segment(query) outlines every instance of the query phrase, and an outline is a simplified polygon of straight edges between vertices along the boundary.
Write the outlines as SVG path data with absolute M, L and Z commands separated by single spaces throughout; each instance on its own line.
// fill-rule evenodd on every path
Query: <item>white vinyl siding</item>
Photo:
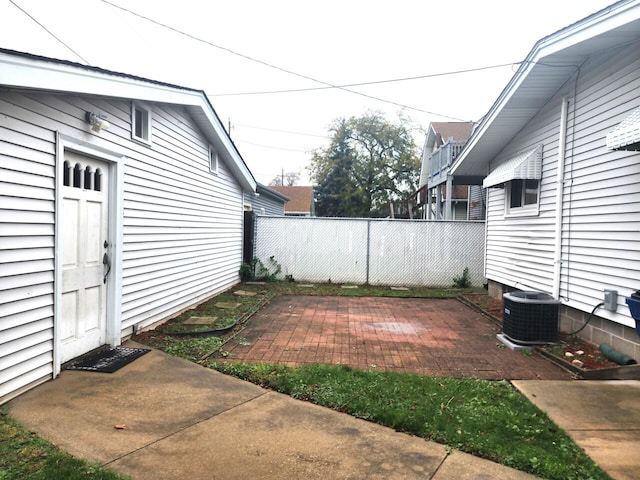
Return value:
M 122 335 L 131 334 L 133 324 L 140 328 L 170 317 L 185 308 L 237 284 L 242 255 L 242 190 L 226 166 L 225 152 L 220 156 L 218 175 L 211 175 L 209 168 L 209 143 L 182 107 L 152 104 L 153 145 L 142 144 L 131 139 L 131 102 L 127 100 L 5 91 L 0 93 L 0 305 L 0 403 L 39 381 L 43 381 L 53 376 L 55 165 L 55 132 L 125 156 L 124 172 L 123 267 L 122 299 Z M 86 111 L 99 111 L 105 115 L 111 127 L 98 133 L 91 131 L 85 117 Z
M 39 115 L 13 104 L 2 95 L 0 99 L 0 138 L 11 141 L 0 141 L 0 402 L 31 385 L 50 379 L 53 373 L 53 318 L 54 264 L 55 136 L 52 131 L 39 127 Z
M 245 204 L 250 204 L 253 210 L 256 215 L 279 216 L 284 216 L 284 201 L 276 199 L 265 194 L 262 194 L 257 197 L 252 193 L 245 194 Z
M 506 218 L 504 214 L 504 191 L 489 188 L 486 273 L 488 278 L 521 289 L 531 288 L 551 292 L 553 283 L 554 234 L 556 182 L 560 106 L 562 95 L 567 93 L 569 101 L 563 205 L 561 295 L 568 305 L 587 312 L 602 300 L 603 288 L 619 289 L 619 307 L 617 313 L 601 312 L 603 317 L 634 327 L 623 297 L 640 287 L 640 155 L 636 152 L 609 151 L 606 147 L 606 135 L 635 108 L 640 105 L 640 50 L 632 46 L 594 56 L 582 66 L 578 77 L 573 77 L 508 146 L 496 161 L 505 160 L 516 151 L 528 148 L 536 143 L 543 143 L 543 169 L 540 194 L 540 210 L 538 216 L 519 219 Z M 577 84 L 577 97 L 574 91 Z

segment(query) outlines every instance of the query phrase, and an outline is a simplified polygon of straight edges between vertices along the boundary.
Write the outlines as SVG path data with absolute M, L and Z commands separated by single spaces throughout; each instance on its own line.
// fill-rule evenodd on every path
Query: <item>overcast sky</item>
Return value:
M 431 121 L 477 120 L 486 113 L 536 41 L 613 3 L 609 0 L 450 0 L 443 2 L 424 0 L 268 0 L 179 0 L 0 0 L 0 47 L 69 60 L 193 88 L 204 89 L 225 126 L 231 125 L 231 135 L 258 182 L 266 184 L 282 172 L 299 172 L 306 184 L 310 151 L 326 145 L 328 128 L 334 119 L 361 115 L 369 111 L 380 111 L 395 122 L 399 111 L 412 120 L 420 145 L 423 131 Z M 424 78 L 348 88 L 363 95 L 327 86 L 345 85 L 412 78 Z M 137 16 L 113 5 L 135 12 Z M 283 90 L 304 90 L 277 93 Z

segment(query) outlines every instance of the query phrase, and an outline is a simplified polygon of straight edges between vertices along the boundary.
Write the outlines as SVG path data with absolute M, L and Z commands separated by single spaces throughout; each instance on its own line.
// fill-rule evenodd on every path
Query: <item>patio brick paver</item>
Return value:
M 571 375 L 537 354 L 528 355 L 505 348 L 496 338 L 501 329 L 499 325 L 455 299 L 372 298 L 305 296 L 278 296 L 250 319 L 238 335 L 249 342 L 229 341 L 223 348 L 232 354 L 227 360 L 234 361 L 280 363 L 295 365 L 314 363 L 343 364 L 358 368 L 409 372 L 435 376 L 462 377 L 488 379 L 570 379 Z

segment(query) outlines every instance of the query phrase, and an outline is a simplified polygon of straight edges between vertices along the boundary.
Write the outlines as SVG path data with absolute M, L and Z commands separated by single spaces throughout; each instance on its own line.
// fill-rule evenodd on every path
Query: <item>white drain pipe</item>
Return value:
M 568 104 L 567 95 L 562 97 L 559 137 L 556 183 L 556 211 L 555 234 L 554 276 L 553 281 L 553 295 L 555 299 L 560 300 L 560 291 L 562 264 L 562 234 L 563 212 L 563 202 L 565 175 L 566 142 L 567 128 Z

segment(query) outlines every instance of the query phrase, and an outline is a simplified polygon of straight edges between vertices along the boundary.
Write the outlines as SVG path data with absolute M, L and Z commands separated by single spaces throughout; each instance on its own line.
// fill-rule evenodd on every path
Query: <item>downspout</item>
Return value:
M 563 203 L 565 175 L 566 143 L 567 127 L 568 105 L 567 95 L 564 95 L 562 99 L 558 146 L 558 161 L 556 180 L 556 211 L 555 234 L 554 276 L 553 281 L 553 294 L 555 299 L 560 299 L 561 270 L 562 270 L 562 235 L 563 213 Z

